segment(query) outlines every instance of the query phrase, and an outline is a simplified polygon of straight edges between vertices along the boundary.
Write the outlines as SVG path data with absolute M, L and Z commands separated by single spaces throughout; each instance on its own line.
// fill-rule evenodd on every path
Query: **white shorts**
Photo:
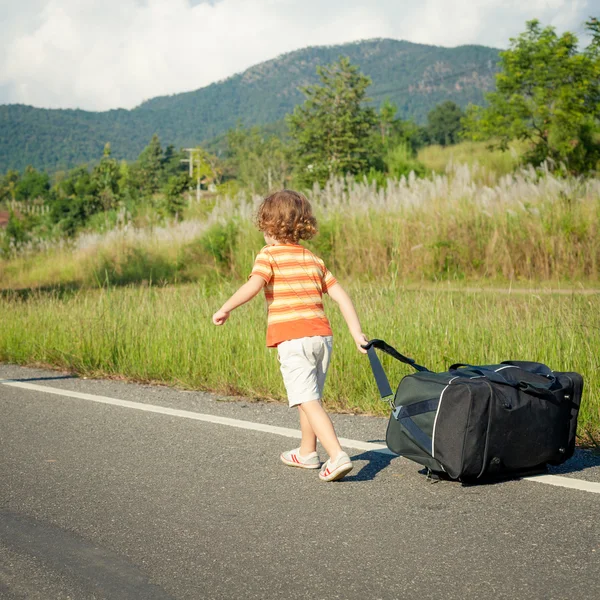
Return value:
M 321 399 L 332 350 L 332 336 L 313 336 L 284 341 L 277 346 L 280 367 L 287 393 L 290 407 L 310 401 Z

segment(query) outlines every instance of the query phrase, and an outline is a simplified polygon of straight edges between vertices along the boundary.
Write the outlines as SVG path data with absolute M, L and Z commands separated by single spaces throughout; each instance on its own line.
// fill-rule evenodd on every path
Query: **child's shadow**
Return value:
M 358 481 L 366 481 L 373 480 L 376 475 L 390 464 L 391 461 L 397 456 L 376 451 L 367 451 L 360 454 L 354 455 L 351 457 L 353 461 L 367 461 L 367 464 L 362 467 L 356 474 L 350 475 L 344 478 L 341 482 Z

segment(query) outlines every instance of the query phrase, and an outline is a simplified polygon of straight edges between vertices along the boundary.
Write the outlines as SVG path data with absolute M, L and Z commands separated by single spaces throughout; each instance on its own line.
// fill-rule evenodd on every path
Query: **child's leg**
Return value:
M 314 400 L 299 405 L 301 417 L 301 424 L 303 439 L 304 442 L 304 428 L 302 428 L 302 416 L 304 416 L 313 433 L 319 440 L 332 460 L 335 460 L 342 451 L 340 444 L 331 421 L 329 417 L 319 401 Z M 305 454 L 301 445 L 301 454 Z
M 298 408 L 301 432 L 302 434 L 301 443 L 299 451 L 302 456 L 306 456 L 316 451 L 317 437 L 306 415 L 299 404 Z

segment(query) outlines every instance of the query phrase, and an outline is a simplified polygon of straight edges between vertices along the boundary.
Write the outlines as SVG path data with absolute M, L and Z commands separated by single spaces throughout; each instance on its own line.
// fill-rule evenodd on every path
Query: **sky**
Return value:
M 198 89 L 284 53 L 309 46 L 338 44 L 370 38 L 390 38 L 451 47 L 464 44 L 479 44 L 506 49 L 510 38 L 522 33 L 526 21 L 535 18 L 561 32 L 566 30 L 583 33 L 585 22 L 590 15 L 600 16 L 600 0 L 72 0 L 0 0 L 0 104 L 19 103 L 48 108 L 78 108 L 97 111 L 115 108 L 133 108 L 148 98 Z

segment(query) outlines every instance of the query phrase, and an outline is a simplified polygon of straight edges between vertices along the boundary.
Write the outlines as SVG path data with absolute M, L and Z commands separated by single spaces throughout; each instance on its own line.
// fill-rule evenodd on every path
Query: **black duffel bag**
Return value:
M 577 373 L 554 372 L 544 364 L 533 362 L 507 361 L 497 365 L 475 366 L 463 364 L 453 364 L 447 372 L 434 373 L 398 352 L 382 340 L 374 339 L 365 346 L 382 399 L 390 402 L 392 409 L 385 441 L 391 451 L 423 465 L 432 472 L 463 481 L 492 477 L 521 474 L 545 468 L 547 464 L 561 464 L 573 455 L 575 446 L 577 419 L 583 387 L 583 377 Z M 394 395 L 376 353 L 375 347 L 418 371 L 403 378 Z

